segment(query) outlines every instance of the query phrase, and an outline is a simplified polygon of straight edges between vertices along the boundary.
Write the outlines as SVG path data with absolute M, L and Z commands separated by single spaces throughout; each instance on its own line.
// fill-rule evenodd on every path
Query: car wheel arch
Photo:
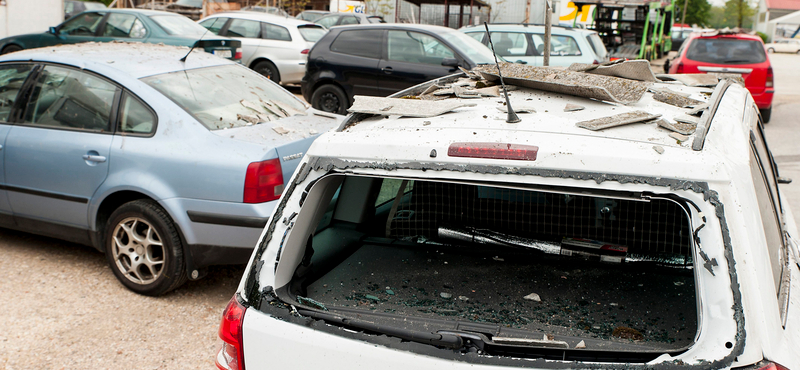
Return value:
M 5 54 L 6 54 L 7 47 L 8 48 L 20 48 L 18 49 L 23 50 L 25 49 L 25 47 L 17 43 L 12 43 L 14 42 L 3 45 L 0 49 L 0 55 Z

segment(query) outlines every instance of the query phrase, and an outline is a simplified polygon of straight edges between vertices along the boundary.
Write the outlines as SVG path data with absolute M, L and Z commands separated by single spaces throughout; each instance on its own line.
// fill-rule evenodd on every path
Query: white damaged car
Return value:
M 269 369 L 291 367 L 337 369 L 611 368 L 616 369 L 800 369 L 800 277 L 795 222 L 777 186 L 782 182 L 765 140 L 759 112 L 747 90 L 731 80 L 697 82 L 712 77 L 674 76 L 682 81 L 642 81 L 577 72 L 504 64 L 504 76 L 517 86 L 505 100 L 488 65 L 482 73 L 441 78 L 385 98 L 359 97 L 338 131 L 326 133 L 314 142 L 291 180 L 265 230 L 238 290 L 223 314 L 216 363 L 222 369 Z M 554 83 L 536 82 L 536 74 L 549 75 Z M 518 123 L 506 112 L 508 104 L 517 109 Z M 607 89 L 581 88 L 582 83 Z

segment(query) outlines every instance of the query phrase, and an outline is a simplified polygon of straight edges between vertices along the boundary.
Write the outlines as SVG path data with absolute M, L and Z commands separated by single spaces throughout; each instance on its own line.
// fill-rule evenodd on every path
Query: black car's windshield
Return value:
M 305 113 L 306 107 L 293 96 L 280 87 L 248 69 L 233 65 L 226 65 L 181 71 L 147 77 L 142 80 L 169 98 L 197 119 L 210 130 L 239 127 L 270 121 Z
M 464 55 L 476 64 L 491 64 L 495 63 L 494 57 L 490 49 L 482 43 L 467 35 L 461 32 L 455 31 L 451 32 L 444 32 L 439 35 L 457 48 L 462 55 Z M 497 57 L 499 61 L 504 61 L 501 57 Z
M 169 35 L 194 36 L 198 36 L 203 35 L 206 31 L 206 29 L 188 18 L 178 15 L 159 15 L 149 17 L 155 22 Z
M 753 40 L 733 39 L 725 38 L 711 39 L 699 38 L 691 41 L 686 56 L 689 60 L 718 64 L 744 64 L 761 63 L 766 61 L 766 56 L 762 42 Z

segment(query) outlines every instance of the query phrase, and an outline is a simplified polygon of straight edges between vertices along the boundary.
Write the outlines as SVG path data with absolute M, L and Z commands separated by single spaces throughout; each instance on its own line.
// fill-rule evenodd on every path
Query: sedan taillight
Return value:
M 307 55 L 309 53 L 310 49 L 303 49 L 300 53 L 303 55 Z
M 678 63 L 676 67 L 676 69 L 675 74 L 679 74 L 684 73 L 684 67 L 683 63 Z
M 243 203 L 260 203 L 279 199 L 284 187 L 284 184 L 280 159 L 276 158 L 260 162 L 249 163 L 246 173 L 243 198 Z
M 772 67 L 770 66 L 767 70 L 766 82 L 765 87 L 774 87 L 774 76 Z
M 234 295 L 223 313 L 218 334 L 219 338 L 217 352 L 215 358 L 215 363 L 218 369 L 223 370 L 244 370 L 243 343 L 243 337 L 242 332 L 244 315 L 247 308 L 240 304 Z
M 243 53 L 242 48 L 237 48 L 234 55 L 233 59 L 235 60 L 239 60 L 242 59 Z

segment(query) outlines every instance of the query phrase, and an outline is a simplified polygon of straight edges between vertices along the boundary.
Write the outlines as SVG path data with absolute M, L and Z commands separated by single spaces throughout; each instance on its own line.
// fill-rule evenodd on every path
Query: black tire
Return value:
M 0 55 L 2 54 L 6 54 L 22 50 L 22 49 L 20 46 L 11 44 L 13 45 L 9 45 L 4 48 L 3 49 L 1 53 L 0 51 Z
M 767 123 L 770 121 L 772 108 L 771 106 L 768 108 L 764 109 L 760 109 L 760 113 L 762 118 L 763 123 Z
M 281 79 L 280 78 L 280 74 L 278 70 L 274 64 L 268 61 L 263 60 L 258 62 L 253 66 L 253 70 L 257 72 L 267 78 L 270 79 L 276 83 L 280 83 Z
M 773 53 L 776 51 L 772 48 L 768 48 L 767 51 L 769 53 Z
M 349 107 L 349 102 L 345 93 L 341 88 L 331 84 L 327 84 L 319 87 L 313 92 L 311 99 L 311 103 L 314 108 L 323 111 L 344 115 Z
M 165 210 L 152 200 L 136 200 L 122 205 L 111 214 L 106 225 L 104 236 L 105 249 L 107 260 L 114 274 L 121 283 L 129 289 L 142 295 L 155 296 L 161 295 L 178 287 L 186 282 L 187 278 L 181 240 L 177 229 Z M 146 265 L 151 262 L 155 267 Z M 148 232 L 154 231 L 154 235 Z

